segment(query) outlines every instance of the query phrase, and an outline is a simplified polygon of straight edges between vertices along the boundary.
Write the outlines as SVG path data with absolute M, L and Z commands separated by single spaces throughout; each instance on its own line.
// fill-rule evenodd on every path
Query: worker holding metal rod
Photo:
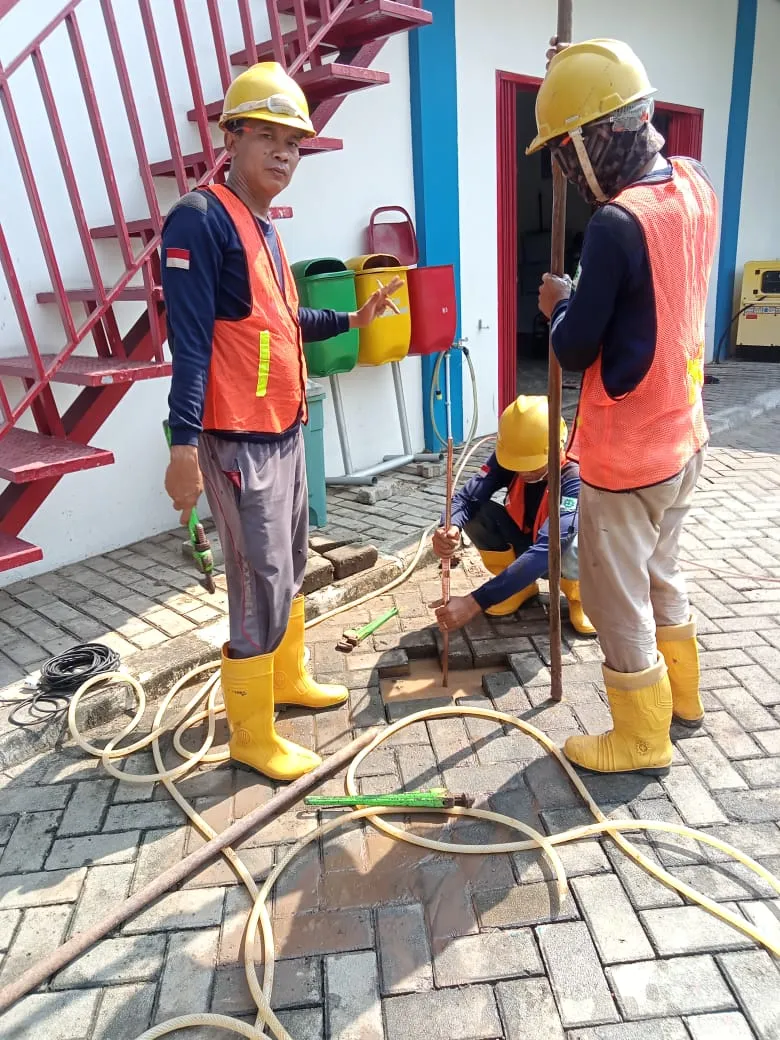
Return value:
M 537 581 L 547 573 L 549 544 L 548 533 L 549 499 L 547 483 L 548 443 L 548 404 L 545 396 L 520 396 L 501 415 L 495 452 L 454 497 L 451 527 L 442 526 L 434 533 L 432 547 L 441 560 L 451 559 L 460 544 L 461 530 L 465 532 L 477 548 L 486 568 L 495 577 L 467 596 L 452 597 L 447 604 L 436 604 L 436 617 L 442 631 L 459 630 L 482 611 L 491 616 L 509 616 L 540 592 Z M 565 456 L 566 424 L 561 421 L 561 504 L 562 590 L 568 601 L 570 622 L 578 633 L 590 635 L 596 632 L 583 611 L 579 591 L 577 553 L 577 522 L 580 485 L 578 464 Z M 494 495 L 506 488 L 505 503 L 493 501 Z
M 536 104 L 538 135 L 527 152 L 549 148 L 555 163 L 596 211 L 586 231 L 576 289 L 566 280 L 546 274 L 539 293 L 539 308 L 551 321 L 551 344 L 562 369 L 584 373 L 570 456 L 579 461 L 582 480 L 579 557 L 583 602 L 598 631 L 605 660 L 604 677 L 614 724 L 609 734 L 570 737 L 563 750 L 572 762 L 591 771 L 665 773 L 672 762 L 671 718 L 693 728 L 703 721 L 696 633 L 679 560 L 679 539 L 701 469 L 708 435 L 702 401 L 707 295 L 717 236 L 717 197 L 700 163 L 661 155 L 665 140 L 652 125 L 654 89 L 638 56 L 623 42 L 601 39 L 559 48 L 553 40 L 553 56 Z

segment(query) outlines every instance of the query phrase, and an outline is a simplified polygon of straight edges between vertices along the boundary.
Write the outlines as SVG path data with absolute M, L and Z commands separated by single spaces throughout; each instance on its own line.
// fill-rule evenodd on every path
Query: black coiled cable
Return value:
M 0 703 L 16 705 L 8 721 L 19 727 L 28 727 L 42 724 L 58 717 L 67 712 L 70 698 L 83 683 L 97 675 L 117 670 L 120 664 L 120 656 L 108 646 L 98 643 L 78 644 L 45 662 L 41 669 L 41 676 L 38 686 L 29 697 L 22 699 L 15 698 L 3 699 Z M 20 714 L 26 711 L 28 717 L 24 720 Z

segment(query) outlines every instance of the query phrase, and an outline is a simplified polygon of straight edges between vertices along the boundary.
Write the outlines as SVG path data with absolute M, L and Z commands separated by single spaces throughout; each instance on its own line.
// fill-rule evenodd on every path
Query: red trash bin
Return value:
M 412 328 L 409 355 L 425 355 L 449 349 L 455 340 L 457 328 L 457 310 L 454 267 L 450 264 L 412 269 L 407 272 Z

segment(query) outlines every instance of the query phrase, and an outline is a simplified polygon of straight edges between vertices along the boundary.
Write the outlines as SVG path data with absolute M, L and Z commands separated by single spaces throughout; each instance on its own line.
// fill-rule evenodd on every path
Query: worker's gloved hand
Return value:
M 446 605 L 440 600 L 429 605 L 435 610 L 436 617 L 440 631 L 456 631 L 462 628 L 481 612 L 481 608 L 472 595 L 451 597 Z
M 170 450 L 170 460 L 165 477 L 165 489 L 173 502 L 174 508 L 181 511 L 180 521 L 183 526 L 188 524 L 191 512 L 195 507 L 203 489 L 203 483 L 198 461 L 197 447 L 186 445 L 173 445 Z
M 572 291 L 572 282 L 569 276 L 560 277 L 547 273 L 543 277 L 538 296 L 538 308 L 547 319 L 551 319 L 554 309 L 561 300 L 569 299 Z
M 358 311 L 349 315 L 350 328 L 365 328 L 388 309 L 401 313 L 391 299 L 392 295 L 398 291 L 403 285 L 403 280 L 397 276 L 385 285 L 380 284 L 377 290 Z
M 549 69 L 550 61 L 559 53 L 571 45 L 570 43 L 559 42 L 558 37 L 555 36 L 550 39 L 550 46 L 546 54 L 546 69 Z
M 451 559 L 459 547 L 460 541 L 460 532 L 459 528 L 455 526 L 451 526 L 447 531 L 442 527 L 435 532 L 432 539 L 432 547 L 434 552 L 439 559 Z

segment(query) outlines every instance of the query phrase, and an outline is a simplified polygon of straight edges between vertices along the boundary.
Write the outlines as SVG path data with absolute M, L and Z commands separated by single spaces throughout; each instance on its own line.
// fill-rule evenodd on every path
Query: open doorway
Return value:
M 550 265 L 550 225 L 552 209 L 552 174 L 549 153 L 545 150 L 533 156 L 525 156 L 525 148 L 535 135 L 535 101 L 541 79 L 497 72 L 498 269 L 499 406 L 502 411 L 518 393 L 546 393 L 546 364 L 550 327 L 536 305 L 539 282 Z M 701 159 L 703 110 L 656 101 L 655 124 L 667 141 L 663 153 Z M 584 235 L 592 210 L 575 191 L 567 192 L 567 211 L 565 271 L 575 277 Z M 565 380 L 564 397 L 577 395 L 577 379 Z

